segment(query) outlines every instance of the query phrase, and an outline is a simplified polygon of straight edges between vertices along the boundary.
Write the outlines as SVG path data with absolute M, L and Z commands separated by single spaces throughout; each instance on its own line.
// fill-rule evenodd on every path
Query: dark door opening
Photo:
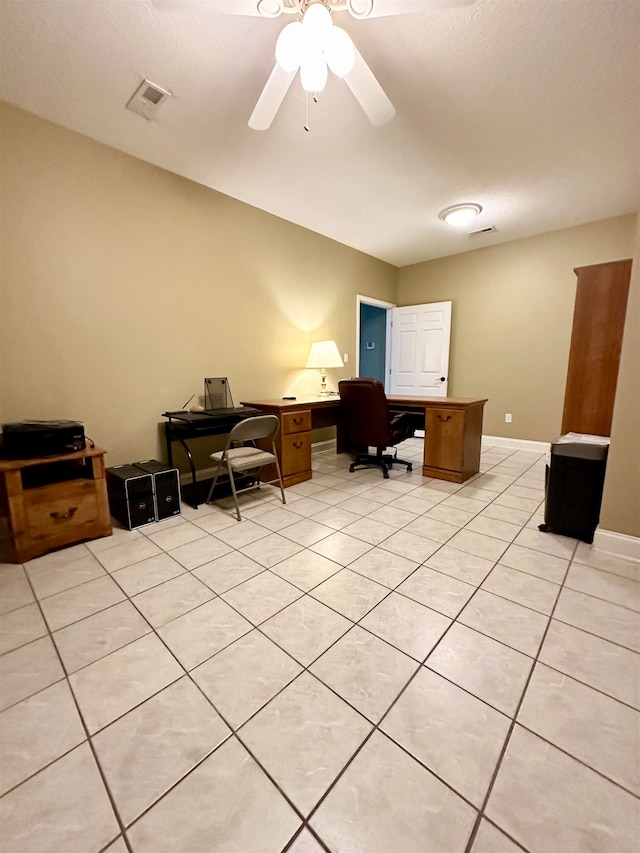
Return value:
M 359 377 L 369 377 L 378 378 L 384 385 L 385 377 L 386 338 L 387 318 L 387 309 L 361 302 L 360 307 Z

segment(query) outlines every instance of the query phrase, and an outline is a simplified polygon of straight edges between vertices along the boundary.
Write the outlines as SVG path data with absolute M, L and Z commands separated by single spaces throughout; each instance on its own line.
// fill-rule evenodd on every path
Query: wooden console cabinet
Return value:
M 0 459 L 0 515 L 7 518 L 11 555 L 15 562 L 23 563 L 56 549 L 99 537 L 111 535 L 112 530 L 106 485 L 104 459 L 105 451 L 99 448 L 87 448 L 81 451 L 60 455 L 18 460 Z

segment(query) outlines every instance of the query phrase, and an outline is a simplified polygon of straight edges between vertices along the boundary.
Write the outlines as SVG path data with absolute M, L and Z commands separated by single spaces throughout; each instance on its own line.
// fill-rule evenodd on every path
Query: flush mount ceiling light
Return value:
M 482 210 L 482 206 L 476 203 L 464 203 L 449 207 L 440 212 L 439 217 L 441 219 L 449 225 L 456 227 L 465 227 L 470 224 L 473 220 Z

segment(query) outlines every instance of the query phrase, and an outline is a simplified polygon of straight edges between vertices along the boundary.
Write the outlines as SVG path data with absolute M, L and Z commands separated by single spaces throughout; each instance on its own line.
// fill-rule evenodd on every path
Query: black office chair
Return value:
M 384 452 L 388 447 L 393 447 L 402 441 L 413 436 L 413 429 L 411 417 L 408 413 L 391 414 L 383 385 L 379 380 L 371 378 L 356 378 L 358 379 L 340 380 L 339 384 L 345 449 L 358 453 L 349 468 L 350 473 L 360 468 L 378 467 L 382 469 L 384 479 L 389 477 L 388 470 L 394 463 L 407 465 L 407 472 L 412 472 L 412 462 L 397 458 L 397 449 L 393 455 Z M 376 456 L 365 451 L 370 447 L 376 447 Z

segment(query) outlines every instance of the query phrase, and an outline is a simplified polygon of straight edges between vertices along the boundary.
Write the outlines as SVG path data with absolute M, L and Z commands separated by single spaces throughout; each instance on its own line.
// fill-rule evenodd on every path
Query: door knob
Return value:
M 445 380 L 446 382 L 446 377 L 442 376 L 440 377 L 440 381 L 444 382 Z

